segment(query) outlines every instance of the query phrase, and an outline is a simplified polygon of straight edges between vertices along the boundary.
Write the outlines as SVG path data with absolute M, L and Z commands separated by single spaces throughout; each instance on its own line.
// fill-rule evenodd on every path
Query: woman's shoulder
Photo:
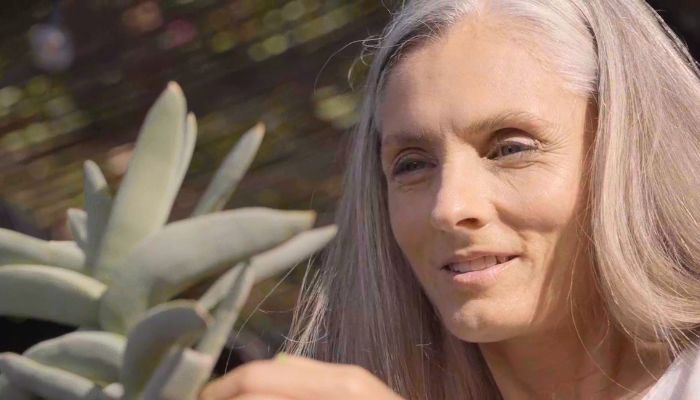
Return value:
M 678 356 L 655 385 L 650 390 L 643 400 L 685 400 L 698 399 L 700 395 L 700 348 L 696 345 L 686 350 Z

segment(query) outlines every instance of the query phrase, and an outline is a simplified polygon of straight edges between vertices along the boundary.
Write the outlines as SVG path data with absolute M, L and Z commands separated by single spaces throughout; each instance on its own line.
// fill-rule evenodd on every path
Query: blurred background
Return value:
M 319 214 L 319 226 L 332 222 L 348 136 L 356 118 L 362 78 L 368 66 L 360 58 L 363 40 L 379 33 L 399 1 L 355 0 L 3 0 L 0 5 L 0 226 L 47 239 L 69 239 L 64 210 L 70 207 L 82 207 L 82 162 L 90 158 L 101 166 L 114 190 L 126 170 L 138 129 L 148 108 L 170 80 L 179 82 L 199 123 L 199 135 L 192 163 L 170 219 L 174 220 L 188 216 L 219 163 L 244 131 L 263 120 L 268 130 L 258 156 L 227 207 L 261 206 L 285 209 L 315 209 Z M 240 362 L 272 355 L 285 338 L 306 264 L 302 264 L 286 280 L 274 279 L 257 285 L 241 317 L 241 337 L 231 353 L 230 368 Z M 700 1 L 694 0 L 649 1 L 686 42 L 697 59 L 700 52 Z M 71 330 L 67 327 L 36 321 L 0 318 L 0 351 L 21 352 L 33 343 Z

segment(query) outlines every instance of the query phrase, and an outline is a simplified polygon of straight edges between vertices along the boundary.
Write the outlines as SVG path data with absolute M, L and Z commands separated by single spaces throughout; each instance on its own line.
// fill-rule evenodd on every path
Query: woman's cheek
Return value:
M 389 192 L 388 199 L 392 232 L 399 246 L 410 263 L 415 265 L 425 251 L 427 236 L 430 234 L 429 229 L 429 211 L 422 207 L 423 201 L 422 197 L 416 192 L 398 192 Z
M 504 221 L 509 226 L 508 219 L 513 221 L 511 228 L 522 227 L 529 230 L 545 231 L 553 231 L 566 227 L 574 216 L 579 205 L 579 168 L 572 162 L 568 165 L 559 165 L 553 170 L 549 168 L 536 168 L 521 176 L 518 185 L 508 185 L 512 190 L 504 189 L 500 192 L 505 195 L 510 190 L 511 194 L 505 197 L 513 200 L 507 208 L 503 208 Z

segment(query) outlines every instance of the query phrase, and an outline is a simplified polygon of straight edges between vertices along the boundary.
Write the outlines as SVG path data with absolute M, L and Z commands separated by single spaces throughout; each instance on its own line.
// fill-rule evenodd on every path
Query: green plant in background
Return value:
M 208 380 L 253 284 L 290 268 L 327 244 L 335 234 L 335 226 L 312 229 L 315 217 L 314 212 L 248 208 L 220 211 L 249 167 L 263 137 L 263 128 L 260 124 L 246 133 L 221 165 L 190 218 L 165 225 L 190 162 L 196 139 L 196 122 L 192 113 L 186 115 L 186 101 L 179 86 L 171 82 L 147 114 L 126 174 L 114 199 L 98 166 L 89 160 L 85 164 L 85 210 L 68 209 L 69 225 L 75 240 L 64 242 L 38 240 L 12 231 L 0 229 L 0 315 L 41 319 L 79 327 L 75 332 L 39 343 L 21 355 L 9 353 L 0 354 L 0 398 L 4 400 L 68 399 L 195 399 L 203 384 Z M 213 276 L 220 276 L 198 300 L 175 299 L 181 292 Z

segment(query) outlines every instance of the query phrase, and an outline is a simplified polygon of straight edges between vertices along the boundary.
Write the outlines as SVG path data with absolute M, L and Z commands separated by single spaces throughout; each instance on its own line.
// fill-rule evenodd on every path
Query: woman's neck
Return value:
M 631 399 L 641 399 L 669 364 L 662 350 L 636 350 L 628 338 L 603 321 L 588 321 L 587 327 L 603 327 L 603 329 L 582 329 L 580 325 L 568 324 L 538 334 L 500 342 L 479 344 L 481 351 L 505 400 L 524 399 L 604 399 L 608 400 Z

